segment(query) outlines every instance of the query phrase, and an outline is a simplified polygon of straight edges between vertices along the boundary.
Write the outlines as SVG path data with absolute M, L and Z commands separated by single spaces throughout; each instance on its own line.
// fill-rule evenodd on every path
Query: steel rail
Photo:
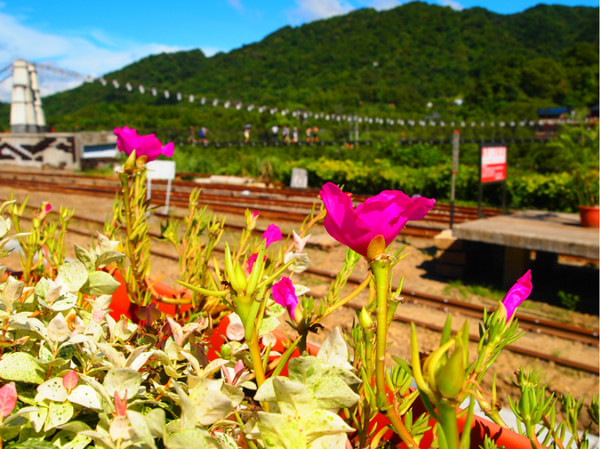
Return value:
M 519 321 L 521 328 L 538 333 L 542 333 L 569 340 L 591 345 L 598 346 L 598 331 L 532 317 L 517 312 L 516 317 Z M 451 298 L 434 295 L 409 289 L 403 289 L 402 294 L 406 301 L 446 311 L 450 307 L 457 313 L 481 319 L 485 308 L 480 305 L 462 302 Z M 506 347 L 512 352 L 552 362 L 562 366 L 592 373 L 598 374 L 598 366 L 588 364 L 559 357 L 535 351 L 516 345 L 510 345 Z M 395 314 L 394 321 L 408 323 L 413 322 L 417 326 L 438 332 L 442 331 L 442 326 L 415 319 L 412 317 Z M 309 268 L 304 272 L 310 275 L 332 279 L 336 277 L 338 273 L 316 268 Z M 150 253 L 152 256 L 174 261 L 180 260 L 177 256 L 152 249 Z M 84 217 L 74 216 L 73 220 L 103 226 L 105 222 Z M 79 235 L 90 236 L 94 234 L 89 231 L 82 230 L 69 226 L 68 231 Z M 360 284 L 363 280 L 351 275 L 347 282 L 354 284 Z M 353 304 L 348 304 L 344 306 L 359 310 L 361 305 Z M 479 337 L 475 335 L 470 335 L 470 341 L 479 341 Z M 214 251 L 223 252 L 222 248 L 216 247 Z M 157 233 L 150 233 L 156 237 Z M 258 233 L 263 232 L 256 229 Z M 33 209 L 33 206 L 27 206 Z M 29 218 L 21 217 L 28 220 Z

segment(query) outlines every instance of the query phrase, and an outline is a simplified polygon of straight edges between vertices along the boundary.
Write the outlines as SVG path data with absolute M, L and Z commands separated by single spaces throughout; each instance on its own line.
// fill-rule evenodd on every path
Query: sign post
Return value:
M 506 184 L 507 150 L 507 146 L 486 146 L 482 145 L 480 149 L 480 165 L 479 163 L 480 176 L 478 200 L 478 215 L 483 217 L 482 208 L 482 191 L 484 183 L 488 183 L 503 182 L 503 189 L 502 202 L 503 210 L 506 211 Z
M 153 179 L 163 180 L 167 180 L 166 202 L 164 215 L 167 215 L 169 206 L 171 187 L 171 183 L 175 176 L 175 162 L 173 161 L 154 160 L 146 164 L 147 172 L 146 171 L 147 183 L 147 198 L 151 199 L 151 185 Z
M 458 171 L 459 157 L 459 151 L 460 133 L 458 130 L 454 130 L 452 143 L 453 147 L 452 158 L 452 170 L 451 181 L 450 204 L 450 229 L 453 229 L 454 211 L 455 189 L 456 175 Z

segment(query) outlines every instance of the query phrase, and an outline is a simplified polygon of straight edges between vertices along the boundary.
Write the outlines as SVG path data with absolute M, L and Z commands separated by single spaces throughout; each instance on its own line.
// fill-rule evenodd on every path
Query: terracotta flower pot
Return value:
M 584 206 L 580 205 L 579 208 L 580 217 L 582 226 L 585 227 L 599 228 L 599 206 Z

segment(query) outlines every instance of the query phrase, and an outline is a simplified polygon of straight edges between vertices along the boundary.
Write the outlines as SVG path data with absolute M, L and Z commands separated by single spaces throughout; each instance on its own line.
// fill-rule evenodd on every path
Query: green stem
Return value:
M 442 400 L 437 403 L 437 407 L 439 419 L 439 423 L 444 433 L 448 449 L 459 449 L 460 442 L 459 441 L 459 435 L 457 419 L 456 415 L 457 411 L 455 406 L 442 399 Z
M 265 374 L 259 345 L 258 336 L 257 332 L 253 332 L 252 336 L 250 341 L 247 341 L 249 348 L 250 353 L 258 387 L 260 387 L 264 383 L 265 379 Z
M 376 337 L 376 385 L 377 395 L 380 411 L 386 410 L 386 414 L 393 426 L 396 432 L 408 448 L 419 448 L 417 444 L 394 408 L 387 393 L 385 375 L 385 360 L 387 329 L 388 302 L 390 263 L 389 259 L 381 259 L 372 260 L 370 265 L 375 278 L 376 290 L 377 312 L 376 318 L 377 322 Z
M 377 323 L 376 332 L 376 384 L 378 392 L 379 400 L 386 396 L 385 373 L 385 358 L 387 331 L 387 321 L 388 299 L 390 266 L 388 262 L 384 260 L 375 260 L 370 264 L 375 277 L 376 285 L 376 292 L 377 310 L 376 319 Z

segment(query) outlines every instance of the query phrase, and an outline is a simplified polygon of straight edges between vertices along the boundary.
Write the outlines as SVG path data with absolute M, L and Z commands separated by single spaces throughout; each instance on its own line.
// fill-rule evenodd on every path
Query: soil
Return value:
M 589 404 L 591 399 L 599 390 L 599 376 L 520 355 L 504 350 L 483 382 L 485 388 L 489 390 L 492 374 L 496 373 L 498 398 L 504 406 L 508 406 L 507 396 L 518 397 L 516 388 L 512 385 L 516 369 L 537 367 L 544 373 L 549 390 L 558 394 L 570 393 Z M 404 289 L 451 297 L 495 308 L 498 300 L 472 294 L 469 289 L 458 286 L 453 287 L 444 279 L 433 276 L 427 268 L 432 258 L 431 239 L 404 238 L 393 245 L 393 249 L 407 245 L 402 253 L 406 256 L 396 265 L 394 273 L 395 284 L 404 276 Z M 113 203 L 112 199 L 96 197 L 18 190 L 13 190 L 0 185 L 0 200 L 8 199 L 12 191 L 19 204 L 29 196 L 29 204 L 35 206 L 49 200 L 54 210 L 59 210 L 60 206 L 75 208 L 76 214 L 104 221 L 109 216 Z M 527 332 L 516 344 L 533 350 L 547 352 L 557 356 L 599 366 L 599 348 Z M 343 263 L 346 249 L 329 238 L 322 228 L 314 228 L 307 249 L 311 262 L 311 266 L 333 272 L 339 271 Z M 554 320 L 561 317 L 566 321 L 588 328 L 598 329 L 598 316 L 572 312 L 540 303 L 533 303 L 525 310 L 528 314 Z M 394 321 L 390 329 L 388 354 L 408 359 L 410 347 L 409 337 L 410 331 L 409 325 Z M 331 330 L 337 326 L 346 331 L 350 329 L 356 313 L 352 308 L 341 308 L 323 322 L 324 329 L 310 337 L 313 342 L 320 343 Z M 448 313 L 408 303 L 399 305 L 397 314 L 417 320 L 443 325 Z M 178 275 L 177 262 L 167 263 L 163 262 L 153 265 L 152 277 L 171 285 Z M 330 281 L 317 280 L 313 277 L 299 276 L 293 281 L 310 287 L 312 295 L 318 298 L 325 295 Z M 422 352 L 432 351 L 439 343 L 439 334 L 422 328 L 417 328 L 419 347 Z M 90 243 L 90 238 L 72 234 L 68 240 L 87 247 Z M 367 263 L 361 260 L 353 275 L 360 278 L 367 274 Z M 2 261 L 11 268 L 19 265 L 14 255 Z M 453 329 L 462 326 L 464 317 L 453 316 Z M 366 304 L 366 292 L 353 300 L 354 304 Z M 471 334 L 476 334 L 478 326 L 477 320 L 470 319 Z M 291 233 L 293 227 L 282 225 L 283 234 Z M 240 217 L 226 217 L 227 222 L 240 222 Z M 261 221 L 259 216 L 258 227 L 264 229 L 270 223 Z M 157 244 L 152 248 L 168 251 L 165 245 Z M 171 209 L 169 213 L 182 215 L 186 212 Z M 153 217 L 152 227 L 158 228 L 158 221 Z M 475 344 L 471 344 L 470 353 L 474 354 L 476 350 Z M 85 225 L 79 223 L 73 226 L 82 229 Z M 598 429 L 594 427 L 593 432 L 598 435 Z M 300 223 L 295 230 L 299 231 Z

